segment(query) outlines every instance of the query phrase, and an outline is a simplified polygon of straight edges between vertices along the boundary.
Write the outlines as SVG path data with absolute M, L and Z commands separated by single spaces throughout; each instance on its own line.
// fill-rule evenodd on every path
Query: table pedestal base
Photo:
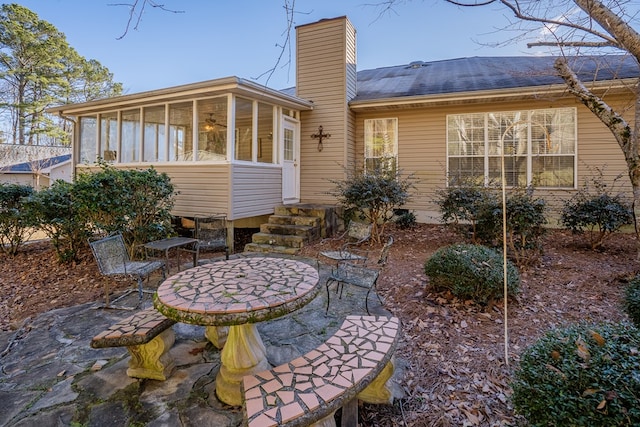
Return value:
M 257 330 L 255 324 L 244 324 L 230 327 L 228 336 L 221 354 L 221 366 L 216 379 L 216 394 L 221 401 L 232 406 L 242 406 L 241 384 L 243 376 L 270 369 L 266 356 L 266 350 Z
M 229 326 L 207 326 L 205 329 L 205 337 L 219 350 L 223 349 L 227 339 L 229 331 Z

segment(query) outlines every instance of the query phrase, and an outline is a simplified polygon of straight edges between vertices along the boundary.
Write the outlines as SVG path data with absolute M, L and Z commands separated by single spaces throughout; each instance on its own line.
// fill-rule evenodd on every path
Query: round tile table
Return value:
M 266 355 L 266 350 L 257 330 L 255 323 L 279 317 L 299 309 L 315 298 L 320 288 L 318 270 L 305 263 L 289 259 L 269 257 L 254 257 L 219 261 L 188 269 L 168 278 L 159 286 L 154 298 L 154 307 L 167 317 L 180 322 L 206 326 L 206 337 L 218 347 L 218 327 L 229 326 L 228 336 L 221 352 L 221 367 L 216 379 L 216 393 L 219 399 L 230 405 L 240 406 L 242 402 L 240 386 L 243 376 L 270 368 Z

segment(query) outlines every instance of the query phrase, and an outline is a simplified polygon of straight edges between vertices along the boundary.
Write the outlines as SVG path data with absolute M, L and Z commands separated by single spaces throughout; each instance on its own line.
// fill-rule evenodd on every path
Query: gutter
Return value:
M 555 85 L 539 86 L 504 89 L 437 94 L 381 98 L 377 98 L 369 100 L 357 100 L 349 102 L 349 106 L 353 111 L 372 109 L 395 108 L 413 108 L 438 104 L 457 104 L 490 100 L 521 99 L 537 97 L 541 95 L 552 95 L 565 94 L 568 88 L 564 83 Z M 614 81 L 596 82 L 590 85 L 591 90 L 627 89 L 632 85 L 638 84 L 638 79 L 623 79 Z
M 226 93 L 230 92 L 262 99 L 277 103 L 283 106 L 296 109 L 309 110 L 313 109 L 313 102 L 298 98 L 250 81 L 235 77 L 226 77 L 217 79 L 132 94 L 119 96 L 81 103 L 64 105 L 50 108 L 45 111 L 51 114 L 65 114 L 69 115 L 80 114 L 102 111 L 109 107 L 118 108 L 132 107 L 192 99 L 196 97 Z

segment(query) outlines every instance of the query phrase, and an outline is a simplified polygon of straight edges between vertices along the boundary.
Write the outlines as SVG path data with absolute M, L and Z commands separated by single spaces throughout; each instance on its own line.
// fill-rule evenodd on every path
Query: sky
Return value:
M 23 0 L 16 3 L 29 9 L 64 33 L 69 44 L 85 58 L 97 60 L 113 73 L 115 81 L 122 83 L 126 94 L 135 93 L 230 76 L 243 78 L 278 89 L 295 86 L 295 30 L 291 34 L 291 65 L 286 65 L 290 57 L 287 49 L 279 66 L 269 78 L 260 76 L 275 66 L 286 38 L 287 19 L 282 0 L 155 0 L 167 8 L 181 13 L 173 13 L 154 8 L 147 9 L 136 29 L 131 28 L 124 36 L 129 13 L 127 7 L 118 5 L 133 0 Z M 498 34 L 496 30 L 505 26 L 507 17 L 492 6 L 477 8 L 462 8 L 437 0 L 415 0 L 401 3 L 393 11 L 381 14 L 381 8 L 374 5 L 381 0 L 295 0 L 295 25 L 307 24 L 321 19 L 347 16 L 357 30 L 357 70 L 405 64 L 414 61 L 432 61 L 475 56 L 509 56 L 534 54 L 523 43 L 497 47 L 486 46 L 504 40 L 504 33 Z

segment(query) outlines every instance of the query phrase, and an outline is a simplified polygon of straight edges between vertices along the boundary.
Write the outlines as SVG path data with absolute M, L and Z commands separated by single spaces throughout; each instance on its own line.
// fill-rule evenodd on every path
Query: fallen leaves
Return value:
M 466 301 L 460 301 L 447 294 L 432 293 L 423 271 L 424 262 L 438 247 L 460 242 L 460 237 L 440 225 L 420 225 L 411 230 L 387 229 L 395 238 L 389 259 L 378 282 L 378 288 L 387 309 L 400 318 L 403 326 L 403 334 L 396 356 L 405 363 L 400 386 L 405 396 L 393 405 L 366 405 L 360 413 L 362 427 L 382 426 L 388 427 L 459 426 L 497 426 L 516 425 L 518 420 L 509 404 L 511 372 L 516 368 L 520 352 L 550 328 L 584 320 L 621 320 L 620 299 L 623 289 L 619 279 L 635 274 L 637 267 L 632 261 L 636 242 L 627 235 L 613 235 L 603 253 L 582 248 L 571 234 L 552 229 L 545 238 L 544 255 L 538 264 L 522 272 L 522 292 L 517 299 L 508 303 L 509 359 L 505 364 L 503 307 L 501 302 L 488 310 Z M 112 289 L 126 289 L 130 284 L 105 281 L 99 274 L 90 253 L 86 253 L 77 265 L 69 267 L 57 265 L 52 248 L 37 243 L 11 259 L 0 257 L 0 329 L 8 330 L 23 319 L 54 308 L 103 299 L 105 282 Z M 320 250 L 330 250 L 337 241 L 325 240 L 304 248 L 301 255 L 315 257 Z M 586 338 L 575 349 L 587 358 L 589 346 Z M 589 334 L 597 345 L 604 345 L 604 338 Z M 563 373 L 549 365 L 548 369 L 559 375 Z M 601 409 L 606 410 L 607 394 Z

